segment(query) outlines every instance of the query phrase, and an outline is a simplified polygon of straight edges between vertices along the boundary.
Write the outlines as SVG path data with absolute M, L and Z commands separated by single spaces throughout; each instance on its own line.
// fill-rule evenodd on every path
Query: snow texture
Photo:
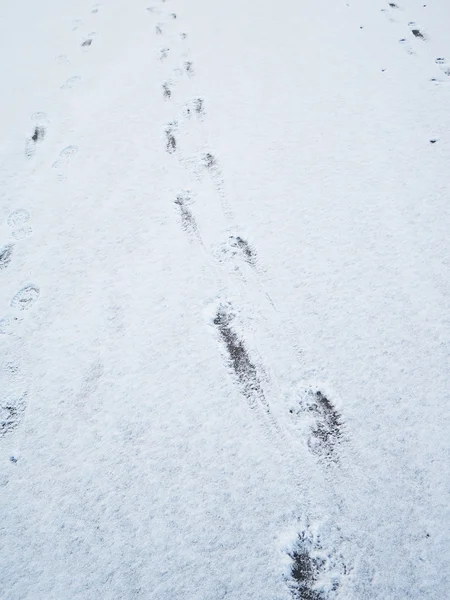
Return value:
M 0 598 L 7 600 L 222 600 L 434 600 L 447 597 L 450 585 L 449 474 L 450 139 L 450 6 L 447 0 L 313 0 L 252 1 L 108 0 L 100 2 L 2 2 L 0 13 L 2 71 L 0 172 Z

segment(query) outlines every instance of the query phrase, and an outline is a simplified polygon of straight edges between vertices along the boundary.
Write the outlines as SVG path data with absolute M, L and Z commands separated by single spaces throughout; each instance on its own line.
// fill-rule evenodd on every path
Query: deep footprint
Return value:
M 40 295 L 40 291 L 39 287 L 35 285 L 30 284 L 25 286 L 16 293 L 11 301 L 11 307 L 22 311 L 26 311 L 33 307 L 37 301 Z

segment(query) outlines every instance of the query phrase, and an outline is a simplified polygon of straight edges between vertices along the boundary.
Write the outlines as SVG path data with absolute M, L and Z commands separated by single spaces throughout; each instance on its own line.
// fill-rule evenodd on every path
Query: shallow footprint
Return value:
M 61 89 L 70 89 L 74 87 L 81 79 L 81 77 L 79 76 L 74 76 L 70 78 L 61 86 Z
M 24 224 L 29 221 L 30 215 L 28 211 L 24 209 L 17 209 L 12 211 L 7 218 L 7 224 L 11 227 L 16 227 Z
M 14 430 L 20 423 L 22 421 L 26 406 L 26 394 L 23 396 L 18 398 L 14 398 L 3 400 L 0 405 L 0 436 L 2 437 Z
M 21 289 L 16 293 L 11 301 L 11 307 L 22 311 L 26 311 L 33 307 L 37 301 L 40 295 L 40 291 L 39 287 L 33 284 L 28 284 Z
M 59 159 L 52 164 L 53 168 L 58 168 L 70 162 L 73 156 L 77 154 L 79 149 L 76 145 L 69 145 L 60 152 Z

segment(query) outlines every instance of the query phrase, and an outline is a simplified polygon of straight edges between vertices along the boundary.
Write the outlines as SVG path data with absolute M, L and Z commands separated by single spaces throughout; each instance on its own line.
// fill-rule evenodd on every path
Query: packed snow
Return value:
M 257 1 L 105 0 L 101 3 L 11 0 L 0 5 L 2 95 L 0 165 L 0 598 L 7 600 L 291 600 L 442 600 L 450 588 L 450 397 L 450 176 L 450 4 L 445 0 L 308 0 Z

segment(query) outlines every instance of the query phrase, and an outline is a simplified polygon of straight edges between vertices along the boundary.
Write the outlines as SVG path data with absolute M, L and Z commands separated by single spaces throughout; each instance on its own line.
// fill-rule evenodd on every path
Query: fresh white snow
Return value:
M 0 598 L 7 600 L 222 600 L 442 600 L 450 588 L 449 273 L 450 189 L 450 6 L 446 0 L 320 0 L 274 1 L 138 0 L 7 2 L 0 6 L 1 97 L 0 214 Z M 295 555 L 307 556 L 303 584 L 294 579 Z

